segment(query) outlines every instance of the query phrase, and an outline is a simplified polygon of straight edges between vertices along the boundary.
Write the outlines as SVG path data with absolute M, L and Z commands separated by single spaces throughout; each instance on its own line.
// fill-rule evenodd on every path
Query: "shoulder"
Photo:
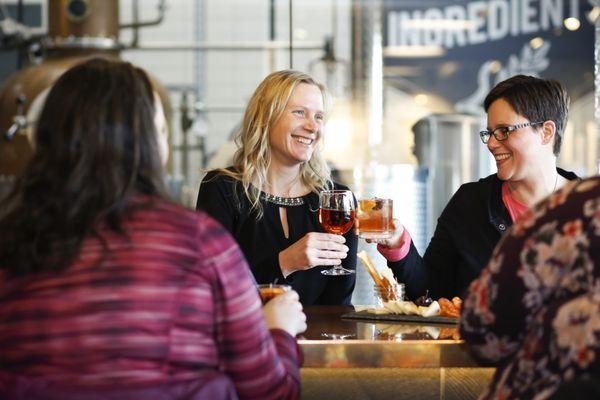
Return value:
M 600 207 L 600 176 L 594 176 L 586 178 L 574 180 L 566 185 L 546 200 L 550 209 L 554 208 L 558 206 L 563 206 L 564 208 L 576 213 L 582 211 L 575 211 L 577 208 L 571 207 L 572 203 L 581 202 L 586 209 L 583 213 L 587 216 L 592 216 L 596 218 L 595 209 Z
M 238 250 L 235 242 L 227 230 L 214 218 L 207 213 L 201 210 L 191 210 L 179 205 L 167 202 L 162 202 L 162 204 L 157 204 L 157 208 L 169 217 L 169 222 L 173 227 L 177 227 L 186 233 L 186 242 L 195 244 L 196 249 L 203 259 L 217 257 L 223 253 Z
M 235 246 L 235 242 L 229 233 L 219 222 L 204 211 L 196 211 L 197 229 L 196 236 L 201 247 L 201 253 L 217 255 L 221 252 L 225 251 Z
M 160 234 L 167 241 L 176 244 L 177 247 L 184 248 L 190 251 L 194 246 L 193 241 L 196 236 L 199 229 L 204 222 L 202 215 L 191 209 L 185 207 L 172 201 L 155 196 L 141 195 L 136 195 L 132 201 L 131 208 L 124 221 L 127 230 L 142 236 Z
M 497 176 L 497 174 L 493 174 L 483 178 L 479 179 L 478 181 L 462 184 L 456 192 L 454 196 L 461 198 L 466 196 L 483 195 L 488 195 L 493 189 L 500 188 L 502 182 Z
M 501 185 L 502 181 L 498 178 L 497 174 L 492 174 L 484 178 L 480 178 L 477 182 L 470 182 L 463 185 L 470 190 L 480 190 L 482 189 Z
M 234 167 L 228 167 L 223 169 L 215 169 L 208 171 L 202 181 L 205 183 L 232 184 L 236 183 L 238 181 L 231 175 L 237 172 Z
M 494 193 L 500 193 L 502 181 L 494 174 L 483 178 L 479 179 L 478 181 L 466 183 L 461 185 L 451 198 L 446 206 L 443 213 L 444 217 L 455 216 L 461 215 L 462 216 L 468 215 L 472 216 L 487 212 L 487 208 L 491 198 L 494 197 Z
M 241 198 L 240 195 L 243 194 L 243 188 L 241 182 L 232 175 L 236 172 L 232 167 L 225 169 L 218 169 L 209 171 L 202 180 L 198 194 L 198 200 L 211 201 L 208 199 L 227 198 L 225 199 L 236 198 Z
M 196 211 L 159 197 L 142 195 L 135 197 L 134 211 L 130 214 L 126 222 L 126 228 L 130 233 L 134 241 L 139 241 L 146 246 L 150 243 L 155 243 L 154 247 L 160 254 L 171 254 L 177 256 L 177 267 L 189 272 L 198 273 L 206 270 L 206 265 L 239 265 L 243 258 L 235 241 L 226 229 L 216 220 L 204 211 Z
M 145 207 L 141 209 L 142 216 L 138 216 L 137 218 L 145 218 L 149 221 L 153 221 L 157 223 L 166 222 L 174 226 L 183 228 L 186 225 L 197 225 L 201 217 L 196 211 L 185 207 L 172 201 L 157 197 L 138 196 L 135 201 L 140 202 L 150 200 L 151 202 L 149 207 Z
M 239 285 L 241 281 L 246 279 L 250 285 L 250 271 L 248 267 L 247 262 L 238 244 L 228 230 L 215 219 L 200 210 L 198 213 L 198 223 L 195 239 L 197 255 L 198 255 L 196 266 L 194 268 L 194 274 L 211 275 L 214 279 L 229 282 L 233 285 Z
M 589 250 L 596 252 L 598 247 L 596 244 L 600 237 L 600 231 L 598 231 L 598 215 L 600 211 L 600 176 L 596 176 L 570 182 L 530 209 L 525 216 L 520 218 L 511 234 L 517 242 L 521 242 L 525 239 L 541 242 L 546 246 L 562 242 L 554 239 L 556 237 L 564 238 L 571 244 L 560 251 L 578 250 L 577 258 Z M 551 251 L 558 251 L 560 249 L 556 248 Z

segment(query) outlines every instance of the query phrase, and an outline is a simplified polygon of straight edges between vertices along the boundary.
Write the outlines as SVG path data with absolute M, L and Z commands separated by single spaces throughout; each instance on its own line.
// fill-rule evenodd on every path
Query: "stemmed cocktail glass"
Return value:
M 328 190 L 320 193 L 319 198 L 319 221 L 326 232 L 330 233 L 344 235 L 354 224 L 355 213 L 354 198 L 351 191 L 347 190 Z M 344 268 L 339 264 L 329 269 L 321 271 L 322 274 L 330 276 L 338 276 L 351 274 L 355 271 Z

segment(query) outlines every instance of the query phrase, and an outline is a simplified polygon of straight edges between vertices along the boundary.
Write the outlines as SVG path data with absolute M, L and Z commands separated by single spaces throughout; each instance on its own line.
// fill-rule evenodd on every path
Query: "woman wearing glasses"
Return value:
M 395 235 L 390 239 L 379 243 L 378 250 L 386 259 L 400 281 L 405 283 L 408 296 L 414 298 L 423 295 L 427 289 L 433 298 L 460 296 L 471 281 L 477 277 L 490 258 L 493 249 L 506 231 L 523 212 L 564 185 L 567 181 L 577 179 L 576 175 L 558 168 L 556 164 L 568 115 L 569 98 L 564 87 L 557 81 L 519 75 L 501 82 L 493 88 L 484 101 L 484 107 L 488 117 L 488 128 L 480 133 L 481 139 L 495 159 L 498 172 L 481 180 L 462 185 L 453 196 L 439 218 L 436 229 L 429 245 L 422 258 L 418 253 L 407 230 L 397 221 Z

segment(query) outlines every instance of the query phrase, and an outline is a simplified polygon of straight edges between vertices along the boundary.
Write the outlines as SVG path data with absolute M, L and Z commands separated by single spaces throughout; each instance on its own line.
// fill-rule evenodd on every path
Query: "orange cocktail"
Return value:
M 263 305 L 273 298 L 292 289 L 289 285 L 277 284 L 260 284 L 256 287 L 258 287 L 259 292 Z
M 389 199 L 374 198 L 359 200 L 356 215 L 356 226 L 359 237 L 367 239 L 386 239 L 392 236 L 393 230 L 393 200 Z

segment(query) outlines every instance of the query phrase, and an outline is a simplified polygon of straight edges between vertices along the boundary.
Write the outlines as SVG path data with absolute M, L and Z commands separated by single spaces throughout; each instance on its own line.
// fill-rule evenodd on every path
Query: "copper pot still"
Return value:
M 28 138 L 31 134 L 31 121 L 35 120 L 40 110 L 39 106 L 48 89 L 60 75 L 72 66 L 87 58 L 99 55 L 118 58 L 122 46 L 119 42 L 119 0 L 48 0 L 48 35 L 42 43 L 46 53 L 45 59 L 39 64 L 26 67 L 8 78 L 0 88 L 0 199 L 2 194 L 2 186 L 10 182 L 23 171 L 33 153 L 33 148 Z M 151 78 L 154 87 L 161 97 L 167 118 L 170 123 L 171 109 L 167 91 L 155 78 Z

